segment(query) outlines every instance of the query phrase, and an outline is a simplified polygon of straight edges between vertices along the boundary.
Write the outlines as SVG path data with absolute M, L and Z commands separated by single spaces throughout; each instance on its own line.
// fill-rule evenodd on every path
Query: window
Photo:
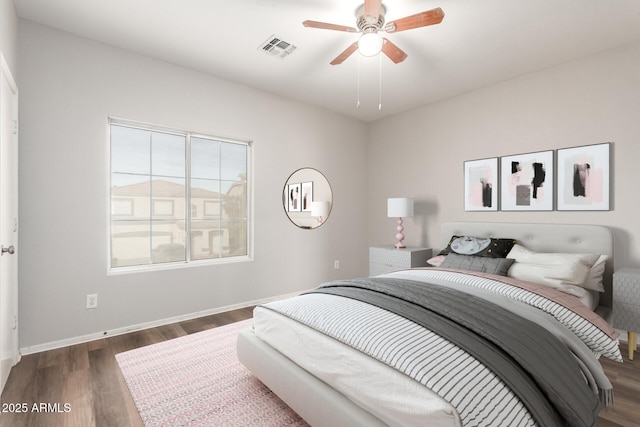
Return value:
M 250 143 L 189 133 L 143 126 L 112 120 L 110 124 L 111 173 L 110 258 L 110 269 L 150 267 L 170 263 L 212 262 L 222 260 L 249 258 L 249 184 Z

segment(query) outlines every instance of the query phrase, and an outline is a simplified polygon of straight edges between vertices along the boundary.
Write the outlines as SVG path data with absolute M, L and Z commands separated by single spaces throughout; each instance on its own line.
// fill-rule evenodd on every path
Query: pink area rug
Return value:
M 252 319 L 243 321 L 117 354 L 116 359 L 143 421 L 146 427 L 167 426 L 308 426 L 304 421 L 245 368 L 238 360 L 236 354 L 236 341 L 239 330 L 251 327 Z

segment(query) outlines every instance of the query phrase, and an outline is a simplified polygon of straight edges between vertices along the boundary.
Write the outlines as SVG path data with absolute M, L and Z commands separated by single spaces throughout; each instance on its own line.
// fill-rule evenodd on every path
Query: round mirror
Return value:
M 328 218 L 332 208 L 332 191 L 329 183 L 325 176 L 317 170 L 312 168 L 301 168 L 292 173 L 287 180 L 283 190 L 283 206 L 286 213 L 291 222 L 300 228 L 311 229 L 321 226 Z

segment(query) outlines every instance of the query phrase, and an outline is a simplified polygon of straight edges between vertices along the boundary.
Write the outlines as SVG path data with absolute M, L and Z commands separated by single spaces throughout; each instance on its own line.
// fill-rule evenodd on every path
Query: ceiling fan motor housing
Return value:
M 356 24 L 358 29 L 364 34 L 370 33 L 374 33 L 379 31 L 383 28 L 385 21 L 385 13 L 386 11 L 383 5 L 380 6 L 380 12 L 378 17 L 370 16 L 365 16 L 365 5 L 362 5 L 357 9 L 356 14 Z

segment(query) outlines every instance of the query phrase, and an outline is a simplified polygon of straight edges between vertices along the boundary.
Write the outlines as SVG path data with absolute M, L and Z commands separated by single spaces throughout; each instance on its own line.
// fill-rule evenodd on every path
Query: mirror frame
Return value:
M 290 221 L 299 228 L 304 229 L 315 229 L 323 225 L 327 220 L 331 213 L 333 205 L 333 192 L 330 183 L 324 174 L 317 169 L 310 167 L 302 167 L 290 174 L 285 183 L 282 193 L 282 202 L 285 213 Z M 311 201 L 329 202 L 327 215 L 323 217 L 321 223 L 318 217 L 311 216 Z M 289 197 L 292 191 L 306 194 L 311 193 L 310 200 L 303 196 L 293 197 Z

